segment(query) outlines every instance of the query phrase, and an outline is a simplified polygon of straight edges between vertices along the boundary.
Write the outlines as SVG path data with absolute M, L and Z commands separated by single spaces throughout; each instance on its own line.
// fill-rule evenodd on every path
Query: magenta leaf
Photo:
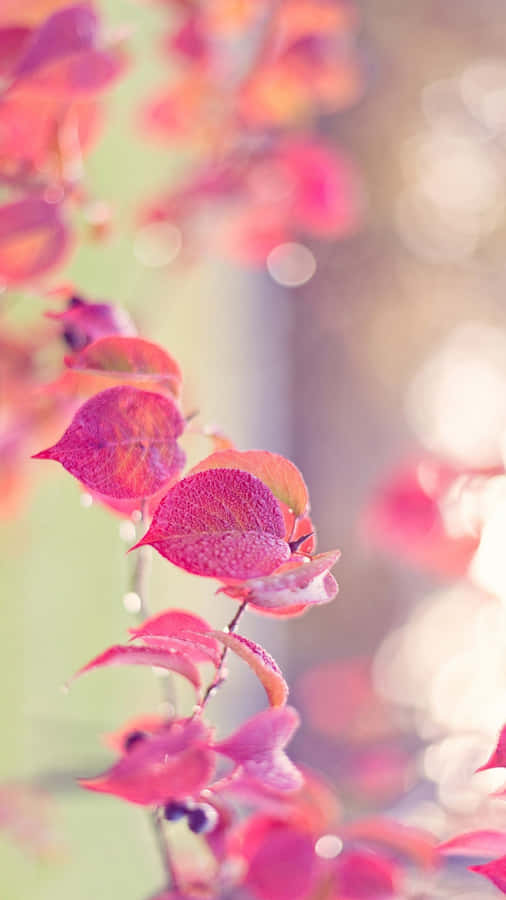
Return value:
M 244 774 L 276 790 L 294 791 L 302 785 L 303 779 L 301 774 L 284 752 L 284 748 L 298 727 L 300 721 L 296 710 L 288 706 L 267 709 L 250 719 L 228 738 L 214 745 L 216 751 L 232 759 Z
M 306 900 L 314 888 L 319 871 L 319 860 L 314 851 L 314 838 L 309 834 L 299 830 L 281 821 L 273 820 L 263 840 L 258 845 L 250 856 L 246 883 L 255 896 L 263 900 Z
M 166 727 L 156 733 L 136 742 L 109 770 L 94 778 L 80 780 L 80 784 L 86 789 L 114 795 L 130 802 L 142 805 L 160 805 L 171 800 L 198 794 L 206 786 L 214 773 L 215 755 L 209 747 L 209 729 L 197 718 L 169 722 Z
M 496 747 L 487 762 L 485 763 L 476 770 L 478 772 L 490 769 L 506 767 L 506 724 L 502 729 L 500 733 Z
M 288 694 L 288 687 L 276 662 L 260 645 L 251 640 L 237 634 L 225 632 L 213 631 L 215 638 L 241 658 L 249 665 L 262 684 L 272 707 L 283 706 L 286 702 Z
M 98 29 L 98 20 L 96 15 L 89 4 L 76 4 L 55 12 L 35 31 L 18 64 L 14 73 L 16 78 L 25 77 L 38 69 L 59 58 L 94 48 Z
M 293 463 L 281 455 L 266 451 L 259 450 L 241 451 L 232 449 L 215 452 L 192 468 L 191 474 L 209 469 L 228 468 L 246 471 L 260 479 L 271 490 L 275 497 L 291 509 L 296 517 L 303 515 L 307 510 L 309 503 L 308 490 L 301 473 Z
M 470 870 L 489 879 L 502 893 L 506 893 L 506 856 L 487 863 L 469 867 Z
M 506 855 L 506 831 L 486 830 L 479 830 L 458 835 L 438 845 L 437 849 L 440 854 L 446 857 L 475 856 L 492 857 Z
M 114 645 L 94 658 L 77 672 L 73 677 L 71 681 L 94 669 L 107 666 L 128 665 L 155 666 L 180 674 L 189 681 L 198 692 L 201 684 L 201 680 L 198 670 L 192 661 L 187 655 L 171 649 L 166 650 L 153 647 L 129 645 Z
M 396 865 L 388 859 L 373 853 L 365 851 L 344 852 L 346 853 L 338 857 L 335 872 L 335 880 L 338 896 L 352 900 L 384 900 L 394 896 L 398 896 L 400 871 Z
M 184 421 L 180 412 L 171 398 L 127 386 L 109 388 L 94 396 L 79 409 L 67 430 L 56 445 L 37 454 L 34 458 L 55 460 L 90 489 L 106 495 L 121 499 L 146 497 L 157 492 L 182 470 L 185 457 L 176 440 L 184 430 Z
M 136 638 L 141 638 L 146 646 L 169 650 L 171 648 L 184 652 L 187 658 L 195 663 L 212 661 L 217 667 L 220 660 L 220 647 L 207 622 L 197 615 L 181 610 L 169 610 L 146 620 L 141 626 L 130 629 L 130 633 Z
M 147 534 L 136 546 L 150 544 L 163 556 L 176 565 L 197 575 L 234 580 L 240 580 L 271 573 L 290 557 L 290 549 L 283 537 L 285 530 L 280 506 L 270 490 L 257 478 L 246 472 L 230 469 L 212 469 L 192 475 L 175 484 L 160 503 Z
M 61 322 L 62 328 L 62 336 L 69 348 L 76 353 L 82 350 L 88 345 L 102 338 L 116 335 L 131 336 L 136 336 L 135 326 L 127 312 L 122 308 L 110 303 L 91 302 L 73 294 L 68 300 L 66 308 L 61 312 L 49 311 L 45 313 L 47 317 Z M 66 365 L 70 364 L 67 357 Z

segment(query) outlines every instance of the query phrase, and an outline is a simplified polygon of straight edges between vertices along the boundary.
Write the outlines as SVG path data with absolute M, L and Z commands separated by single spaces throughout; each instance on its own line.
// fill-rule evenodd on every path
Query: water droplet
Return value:
M 83 508 L 90 508 L 93 504 L 93 499 L 92 495 L 87 492 L 83 492 L 80 497 L 80 503 Z
M 266 261 L 267 268 L 274 281 L 285 287 L 296 287 L 307 283 L 312 277 L 316 270 L 316 260 L 311 250 L 301 243 L 290 242 L 277 245 L 269 254 Z
M 126 611 L 132 614 L 137 614 L 141 611 L 142 603 L 140 596 L 134 592 L 127 592 L 123 597 L 123 604 Z
M 343 842 L 337 835 L 329 834 L 324 834 L 315 842 L 315 853 L 320 857 L 324 859 L 332 859 L 338 856 L 341 852 L 343 848 Z
M 170 264 L 178 255 L 182 246 L 182 236 L 179 228 L 173 224 L 156 222 L 142 227 L 137 233 L 134 243 L 134 254 L 141 263 L 147 267 L 158 268 Z
M 131 518 L 132 522 L 136 523 L 136 524 L 141 522 L 142 520 L 142 514 L 141 510 L 134 510 L 131 515 Z
M 121 522 L 119 528 L 119 532 L 121 540 L 127 543 L 130 543 L 135 540 L 136 535 L 136 531 L 135 524 L 128 519 Z

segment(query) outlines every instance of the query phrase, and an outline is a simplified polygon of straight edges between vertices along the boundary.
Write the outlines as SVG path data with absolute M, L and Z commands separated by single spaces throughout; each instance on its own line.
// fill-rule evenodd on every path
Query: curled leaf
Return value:
M 290 557 L 290 549 L 284 538 L 284 521 L 279 504 L 269 489 L 257 478 L 244 471 L 221 469 L 212 469 L 188 476 L 172 487 L 160 503 L 147 534 L 136 546 L 150 544 L 163 556 L 176 565 L 197 575 L 234 580 L 269 574 Z
M 276 662 L 262 647 L 253 641 L 237 634 L 225 632 L 213 631 L 214 637 L 246 662 L 256 675 L 262 684 L 272 707 L 284 706 L 288 695 L 288 687 Z
M 309 504 L 309 497 L 307 487 L 300 472 L 292 462 L 278 454 L 261 450 L 241 451 L 233 449 L 229 449 L 222 451 L 217 451 L 193 467 L 191 474 L 209 469 L 231 468 L 246 471 L 260 479 L 271 490 L 275 497 L 291 509 L 297 518 L 305 513 Z
M 232 759 L 245 775 L 275 790 L 286 791 L 293 791 L 302 786 L 303 778 L 300 772 L 285 754 L 284 749 L 298 727 L 300 720 L 296 710 L 288 706 L 270 708 L 260 713 L 250 719 L 228 738 L 214 745 L 216 751 Z
M 35 455 L 36 459 L 55 459 L 91 490 L 120 499 L 147 497 L 157 492 L 181 470 L 185 457 L 176 440 L 183 433 L 184 421 L 175 403 L 168 397 L 127 386 L 109 388 L 94 396 L 79 409 L 67 430 L 56 445 Z
M 195 689 L 199 690 L 201 683 L 200 675 L 193 661 L 185 654 L 172 650 L 166 650 L 145 646 L 138 646 L 133 645 L 114 645 L 94 658 L 77 672 L 70 681 L 75 680 L 93 669 L 109 666 L 126 665 L 137 665 L 163 668 L 181 675 L 189 681 Z
M 249 601 L 255 607 L 265 610 L 291 609 L 329 602 L 337 595 L 338 589 L 337 583 L 329 571 L 339 558 L 340 553 L 337 549 L 314 557 L 309 562 L 298 559 L 291 560 L 277 572 L 265 578 L 250 579 L 244 587 L 247 588 Z

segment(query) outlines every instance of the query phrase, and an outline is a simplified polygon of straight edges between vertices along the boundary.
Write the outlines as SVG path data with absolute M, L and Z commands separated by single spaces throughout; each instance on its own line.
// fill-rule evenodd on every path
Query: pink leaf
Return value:
M 136 638 L 141 638 L 145 644 L 151 647 L 169 648 L 180 649 L 183 645 L 185 655 L 195 663 L 212 661 L 216 665 L 220 664 L 220 649 L 208 623 L 197 615 L 181 610 L 172 609 L 147 619 L 141 626 L 130 629 L 130 633 Z
M 431 868 L 437 864 L 437 850 L 435 840 L 431 834 L 420 829 L 402 824 L 386 818 L 361 819 L 348 826 L 345 832 L 347 838 L 379 845 L 397 854 L 402 854 L 408 857 L 417 865 L 426 868 Z
M 314 605 L 328 602 L 334 598 L 338 591 L 338 586 L 329 570 L 339 558 L 340 552 L 336 550 L 321 554 L 308 561 L 294 558 L 278 571 L 268 577 L 249 580 L 243 587 L 248 590 L 248 599 L 251 604 L 263 610 L 289 609 L 295 607 Z
M 489 879 L 502 893 L 506 893 L 506 855 L 496 860 L 483 864 L 469 867 L 470 870 Z
M 36 278 L 46 273 L 62 261 L 69 246 L 69 235 L 61 213 L 60 204 L 46 202 L 42 196 L 32 195 L 0 206 L 0 279 L 9 284 L 16 284 Z
M 62 325 L 62 336 L 72 351 L 80 351 L 88 345 L 104 337 L 116 335 L 135 336 L 135 327 L 127 312 L 122 308 L 110 303 L 90 302 L 74 294 L 68 300 L 66 309 L 60 312 L 49 311 L 44 314 L 49 318 L 60 321 Z M 72 288 L 66 288 L 65 293 L 72 290 Z M 62 293 L 61 287 L 56 293 Z
M 209 731 L 198 718 L 169 722 L 166 728 L 137 742 L 106 772 L 94 778 L 80 780 L 80 785 L 89 790 L 112 794 L 133 803 L 144 805 L 160 805 L 170 800 L 198 794 L 207 785 L 213 774 L 215 765 L 215 755 L 209 748 Z
M 93 491 L 121 499 L 146 497 L 157 492 L 180 471 L 184 463 L 184 454 L 176 442 L 184 427 L 184 421 L 175 403 L 168 397 L 127 386 L 109 388 L 94 396 L 79 409 L 67 430 L 56 445 L 37 454 L 34 458 L 55 460 Z
M 25 77 L 48 63 L 64 56 L 92 49 L 95 44 L 98 30 L 98 18 L 89 4 L 75 4 L 54 13 L 35 31 L 15 71 L 15 77 Z
M 303 515 L 307 510 L 309 503 L 307 487 L 300 472 L 292 462 L 278 454 L 260 450 L 242 451 L 230 449 L 222 451 L 215 452 L 192 468 L 191 474 L 210 469 L 230 468 L 248 472 L 261 480 L 271 490 L 275 497 L 291 509 L 296 517 Z
M 496 747 L 487 762 L 485 763 L 476 770 L 478 772 L 490 769 L 506 767 L 506 724 L 500 733 Z
M 283 540 L 284 524 L 280 507 L 272 493 L 260 480 L 246 472 L 236 470 L 214 469 L 188 476 L 171 488 L 156 511 L 150 529 L 137 546 L 150 544 L 174 564 L 194 574 L 211 577 L 238 580 L 268 574 L 289 558 L 290 552 L 288 544 Z
M 248 664 L 260 681 L 265 689 L 267 696 L 272 707 L 285 705 L 288 694 L 288 687 L 276 662 L 261 646 L 247 638 L 233 633 L 214 631 L 213 634 L 223 645 L 231 650 Z
M 137 387 L 153 391 L 166 390 L 178 397 L 181 391 L 182 375 L 179 365 L 163 348 L 151 342 L 135 337 L 116 335 L 101 338 L 74 355 L 66 358 L 65 363 L 75 376 L 76 387 L 82 384 L 85 390 L 96 385 L 98 390 L 120 383 L 132 384 Z
M 199 672 L 192 661 L 187 655 L 171 650 L 163 650 L 158 648 L 130 645 L 114 645 L 93 659 L 74 675 L 71 681 L 96 668 L 120 665 L 139 665 L 160 667 L 179 674 L 184 677 L 198 690 L 201 684 Z
M 285 823 L 273 821 L 265 835 L 265 839 L 259 843 L 250 857 L 246 883 L 255 896 L 263 900 L 306 900 L 315 885 L 319 867 L 319 861 L 314 852 L 314 840 L 311 835 L 298 830 Z
M 506 853 L 506 832 L 494 830 L 479 830 L 458 835 L 438 845 L 437 849 L 440 854 L 446 857 L 475 856 L 491 857 L 505 855 Z
M 292 737 L 300 722 L 297 712 L 292 707 L 285 706 L 268 709 L 251 718 L 230 737 L 214 745 L 216 751 L 232 759 L 246 775 L 276 790 L 294 791 L 303 783 L 302 775 L 286 755 L 283 749 Z

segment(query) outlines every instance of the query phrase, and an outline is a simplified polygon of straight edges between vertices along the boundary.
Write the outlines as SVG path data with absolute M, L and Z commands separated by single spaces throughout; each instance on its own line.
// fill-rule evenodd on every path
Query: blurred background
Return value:
M 293 686 L 292 701 L 307 719 L 293 751 L 299 759 L 328 773 L 342 794 L 347 816 L 384 809 L 444 836 L 463 827 L 506 827 L 504 802 L 488 798 L 498 773 L 471 774 L 487 756 L 506 717 L 504 529 L 504 430 L 506 426 L 506 351 L 504 238 L 506 234 L 506 16 L 502 0 L 433 0 L 361 2 L 357 52 L 364 75 L 362 98 L 351 108 L 321 122 L 321 133 L 354 161 L 362 182 L 364 217 L 357 234 L 339 242 L 307 242 L 311 272 L 291 288 L 273 267 L 250 269 L 215 257 L 182 265 L 155 265 L 139 243 L 135 222 L 139 201 L 182 170 L 182 152 L 144 140 L 136 112 L 158 84 L 167 65 L 152 51 L 168 12 L 156 5 L 106 0 L 101 5 L 110 25 L 131 25 L 129 74 L 108 98 L 108 128 L 86 166 L 93 189 L 113 207 L 113 230 L 106 243 L 82 245 L 60 280 L 73 282 L 85 296 L 118 302 L 132 314 L 142 335 L 162 343 L 181 363 L 186 378 L 185 405 L 228 434 L 241 449 L 258 447 L 286 454 L 301 468 L 309 485 L 320 550 L 341 547 L 340 594 L 334 603 L 287 623 L 248 614 L 245 628 L 275 655 Z M 34 861 L 16 844 L 0 841 L 1 900 L 83 900 L 91 895 L 136 900 L 160 886 L 159 861 L 143 816 L 133 807 L 73 788 L 73 777 L 101 771 L 109 757 L 99 738 L 133 714 L 156 709 L 157 695 L 150 672 L 107 670 L 62 693 L 61 686 L 76 668 L 107 645 L 121 641 L 132 620 L 121 599 L 129 591 L 131 534 L 106 509 L 83 505 L 79 488 L 57 468 L 31 463 L 26 475 L 32 484 L 14 514 L 1 523 L 3 616 L 2 678 L 4 735 L 0 750 L 1 778 L 26 781 L 52 793 L 50 858 Z M 414 565 L 403 545 L 389 539 L 390 519 L 374 530 L 365 511 L 374 509 L 379 488 L 408 463 L 420 488 L 435 477 L 427 458 L 452 468 L 444 489 L 470 471 L 485 479 L 458 494 L 458 526 L 445 510 L 446 535 L 477 537 L 473 557 L 447 575 L 438 565 Z M 209 583 L 189 578 L 156 559 L 151 590 L 152 610 L 185 604 L 223 627 L 235 605 L 215 598 Z M 223 732 L 263 705 L 262 693 L 239 665 L 212 707 Z M 478 898 L 489 892 L 470 875 L 461 888 L 447 874 L 432 886 L 431 896 Z M 27 294 L 8 313 L 16 327 L 29 327 L 49 304 Z M 400 510 L 397 523 L 407 542 L 411 507 Z

